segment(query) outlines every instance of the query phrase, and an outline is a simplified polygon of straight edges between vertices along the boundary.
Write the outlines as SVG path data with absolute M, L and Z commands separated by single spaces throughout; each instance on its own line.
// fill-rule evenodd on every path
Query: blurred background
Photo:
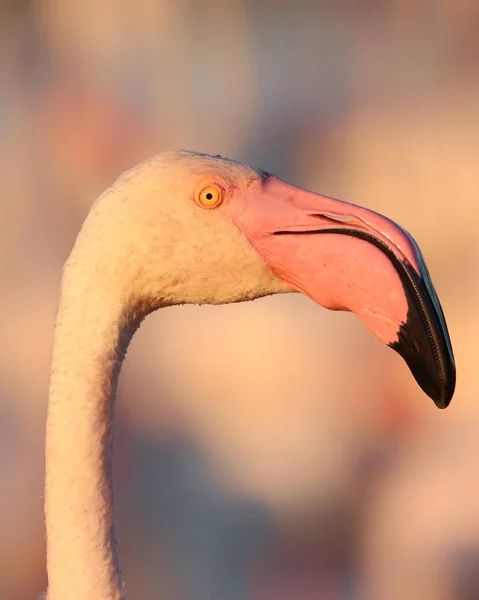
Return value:
M 92 202 L 122 171 L 161 150 L 183 148 L 221 154 L 259 166 L 301 186 L 380 210 L 407 227 L 422 246 L 447 317 L 458 366 L 457 393 L 448 411 L 438 411 L 418 387 L 400 357 L 376 341 L 353 315 L 325 311 L 304 297 L 289 295 L 237 306 L 169 308 L 150 316 L 134 338 L 120 381 L 115 472 L 118 506 L 119 540 L 128 597 L 180 600 L 473 600 L 479 598 L 479 408 L 477 393 L 479 310 L 479 202 L 479 4 L 474 0 L 85 0 L 81 2 L 2 0 L 0 7 L 0 174 L 2 218 L 0 222 L 1 316 L 0 377 L 0 599 L 34 600 L 46 585 L 43 516 L 43 447 L 50 354 L 61 267 Z

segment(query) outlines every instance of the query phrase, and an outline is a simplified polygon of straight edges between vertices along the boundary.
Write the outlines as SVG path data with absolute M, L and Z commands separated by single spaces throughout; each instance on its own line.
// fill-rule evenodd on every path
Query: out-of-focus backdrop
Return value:
M 135 337 L 122 374 L 119 395 L 116 470 L 120 548 L 129 597 L 177 600 L 473 600 L 479 598 L 479 400 L 477 391 L 479 315 L 479 4 L 474 0 L 201 0 L 84 0 L 80 2 L 5 0 L 0 4 L 0 260 L 1 277 L 0 412 L 0 599 L 33 600 L 46 585 L 43 516 L 43 444 L 50 354 L 61 267 L 92 201 L 125 169 L 160 150 L 186 148 L 222 154 L 257 165 L 299 185 L 383 211 L 409 229 L 422 246 L 447 317 L 458 366 L 457 393 L 448 411 L 438 411 L 419 389 L 400 357 L 376 341 L 352 315 L 328 312 L 296 294 L 238 306 L 166 309 L 149 317 Z

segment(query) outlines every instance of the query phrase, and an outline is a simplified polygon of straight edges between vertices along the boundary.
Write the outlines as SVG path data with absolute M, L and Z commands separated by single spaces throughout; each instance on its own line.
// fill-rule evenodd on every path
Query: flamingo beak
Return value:
M 412 236 L 391 220 L 365 208 L 302 190 L 273 177 L 265 177 L 250 188 L 245 198 L 246 208 L 232 218 L 246 235 L 253 246 L 278 276 L 296 290 L 304 293 L 328 309 L 353 311 L 375 335 L 402 356 L 422 390 L 441 408 L 448 407 L 455 389 L 456 371 L 452 348 L 444 315 L 421 251 Z

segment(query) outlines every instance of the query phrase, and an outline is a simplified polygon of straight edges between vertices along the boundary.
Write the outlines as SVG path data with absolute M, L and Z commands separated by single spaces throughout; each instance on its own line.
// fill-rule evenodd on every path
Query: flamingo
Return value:
M 112 483 L 113 431 L 116 389 L 121 365 L 131 338 L 143 319 L 158 308 L 184 303 L 213 304 L 240 302 L 277 293 L 302 292 L 327 309 L 353 311 L 377 338 L 397 351 L 404 359 L 421 388 L 442 409 L 450 403 L 455 387 L 455 363 L 444 316 L 418 245 L 404 229 L 376 212 L 298 188 L 268 173 L 222 157 L 187 151 L 162 152 L 121 175 L 95 202 L 80 231 L 64 267 L 55 330 L 47 417 L 45 510 L 47 541 L 48 600 L 124 600 L 124 587 L 117 550 Z

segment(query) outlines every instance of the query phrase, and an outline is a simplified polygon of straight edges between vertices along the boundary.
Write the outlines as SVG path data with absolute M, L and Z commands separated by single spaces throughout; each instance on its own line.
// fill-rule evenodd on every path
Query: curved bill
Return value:
M 453 353 L 445 318 L 422 254 L 416 242 L 403 228 L 384 216 L 359 206 L 305 191 L 273 177 L 265 177 L 250 188 L 240 212 L 232 215 L 236 224 L 246 235 L 252 245 L 280 278 L 296 290 L 304 293 L 326 308 L 354 312 L 374 335 L 401 355 L 424 392 L 431 397 L 439 408 L 448 407 L 455 389 L 456 372 Z
M 455 389 L 456 377 L 455 363 L 449 335 L 443 311 L 421 252 L 413 238 L 403 230 L 415 247 L 419 270 L 419 275 L 407 259 L 400 259 L 386 242 L 365 231 L 343 228 L 326 228 L 317 230 L 291 231 L 277 231 L 274 235 L 284 235 L 333 234 L 347 235 L 366 241 L 375 246 L 387 256 L 400 278 L 408 306 L 406 321 L 400 324 L 396 340 L 387 344 L 401 355 L 409 367 L 417 382 L 423 390 L 435 403 L 438 408 L 445 408 L 449 405 Z

